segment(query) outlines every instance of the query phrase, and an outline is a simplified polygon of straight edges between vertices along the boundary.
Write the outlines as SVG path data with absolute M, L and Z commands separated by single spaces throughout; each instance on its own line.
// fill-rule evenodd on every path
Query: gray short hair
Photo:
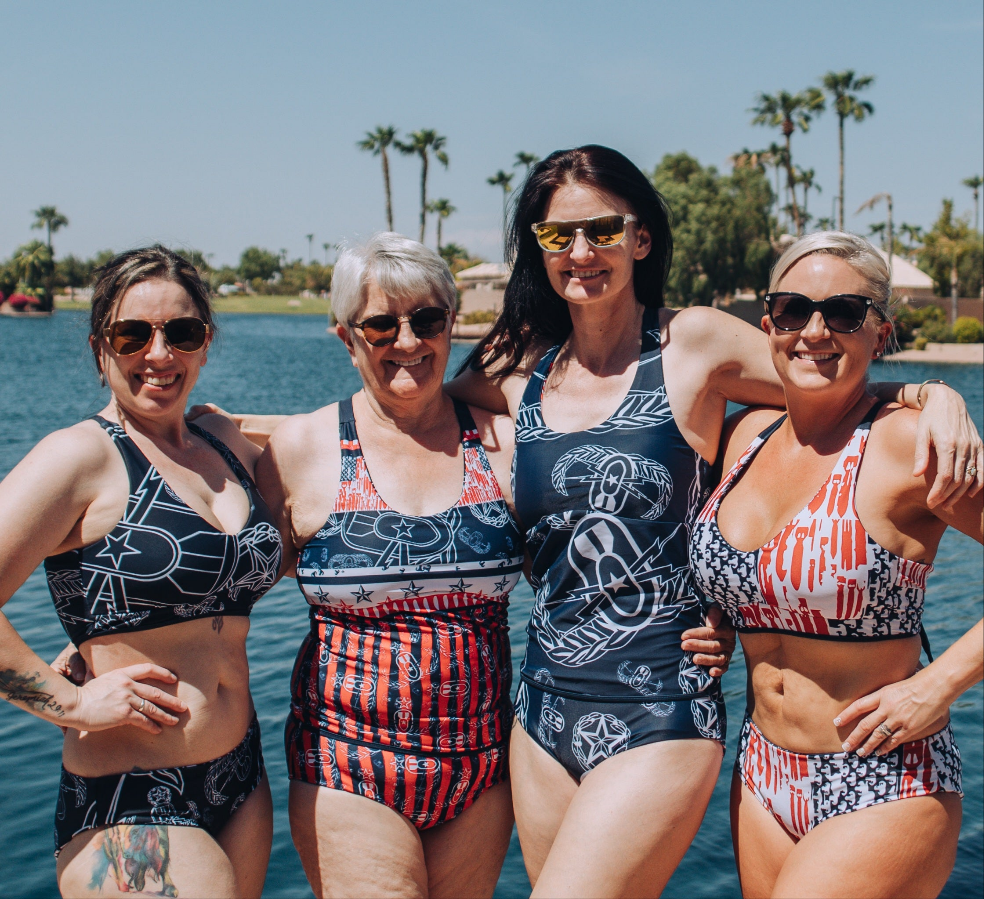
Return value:
M 457 293 L 453 277 L 445 261 L 436 253 L 420 243 L 393 232 L 383 232 L 375 235 L 362 246 L 347 248 L 339 256 L 334 268 L 332 283 L 332 310 L 337 322 L 344 325 L 354 320 L 366 301 L 367 282 L 371 277 L 387 296 L 435 301 L 453 313 L 457 304 Z
M 892 320 L 889 307 L 892 293 L 889 268 L 885 260 L 870 242 L 860 236 L 840 231 L 819 231 L 807 235 L 789 246 L 782 254 L 772 269 L 768 292 L 775 292 L 780 281 L 797 262 L 808 255 L 830 255 L 844 260 L 863 278 L 872 298 L 876 303 L 876 310 L 887 322 Z

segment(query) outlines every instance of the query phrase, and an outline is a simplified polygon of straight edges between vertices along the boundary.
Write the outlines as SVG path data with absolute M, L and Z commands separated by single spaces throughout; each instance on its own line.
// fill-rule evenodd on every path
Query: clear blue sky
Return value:
M 522 150 L 540 154 L 590 141 L 612 145 L 649 169 L 667 152 L 689 151 L 704 163 L 726 168 L 730 153 L 767 145 L 778 132 L 751 126 L 748 109 L 758 91 L 800 90 L 829 70 L 849 68 L 878 77 L 867 97 L 877 109 L 872 120 L 847 126 L 847 211 L 881 190 L 894 194 L 896 221 L 930 226 L 944 197 L 955 197 L 957 212 L 971 211 L 971 193 L 959 183 L 984 168 L 984 19 L 980 0 L 888 3 L 710 2 L 463 2 L 135 2 L 27 3 L 0 0 L 0 258 L 33 237 L 31 209 L 54 203 L 72 223 L 55 238 L 56 253 L 85 255 L 158 240 L 214 254 L 213 264 L 233 263 L 250 243 L 306 257 L 305 233 L 314 232 L 316 256 L 323 242 L 362 239 L 385 225 L 380 161 L 354 147 L 365 131 L 379 124 L 435 129 L 448 137 L 449 170 L 433 169 L 430 196 L 449 198 L 459 211 L 446 222 L 445 237 L 489 258 L 500 258 L 501 192 L 484 181 Z M 794 161 L 815 171 L 823 192 L 810 210 L 829 215 L 836 188 L 836 117 L 827 112 L 807 134 L 793 138 Z M 396 228 L 415 236 L 419 169 L 415 157 L 393 159 Z M 847 220 L 859 232 L 876 218 L 866 214 Z

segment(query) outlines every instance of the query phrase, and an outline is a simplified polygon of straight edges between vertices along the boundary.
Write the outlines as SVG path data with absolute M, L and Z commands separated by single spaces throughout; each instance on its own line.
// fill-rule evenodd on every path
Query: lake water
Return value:
M 221 333 L 193 395 L 193 401 L 213 401 L 227 409 L 271 413 L 300 413 L 342 398 L 357 389 L 360 383 L 339 340 L 326 332 L 324 318 L 303 316 L 224 316 L 220 322 Z M 99 389 L 87 348 L 87 317 L 81 313 L 61 311 L 49 319 L 0 321 L 0 478 L 44 435 L 100 410 L 106 399 Z M 0 701 L 0 896 L 41 897 L 57 895 L 52 854 L 53 818 L 59 772 L 61 737 L 56 728 Z M 286 807 L 287 781 L 281 736 L 289 698 L 289 675 L 296 650 L 307 629 L 307 608 L 293 581 L 284 580 L 257 605 L 248 644 L 253 695 L 263 731 L 266 758 L 275 804 L 274 846 L 264 896 L 295 897 L 311 895 L 289 836 Z M 725 680 L 731 739 L 720 780 L 699 834 L 666 891 L 667 896 L 739 897 L 729 831 L 728 784 L 744 703 L 744 668 L 739 651 Z M 964 759 L 964 818 L 956 865 L 943 896 L 977 895 L 984 878 L 982 687 L 977 684 L 952 707 L 953 726 Z M 925 622 L 937 654 L 980 618 L 982 602 L 982 551 L 974 541 L 949 530 L 937 557 Z M 51 658 L 66 644 L 39 568 L 3 609 L 27 642 L 44 658 Z M 981 366 L 876 365 L 875 378 L 919 382 L 930 377 L 942 377 L 965 395 L 979 429 L 983 426 Z M 529 889 L 515 835 L 495 895 L 502 897 L 527 896 Z M 520 662 L 532 594 L 524 582 L 514 593 L 510 616 L 514 667 Z M 455 345 L 451 365 L 462 358 L 469 347 Z

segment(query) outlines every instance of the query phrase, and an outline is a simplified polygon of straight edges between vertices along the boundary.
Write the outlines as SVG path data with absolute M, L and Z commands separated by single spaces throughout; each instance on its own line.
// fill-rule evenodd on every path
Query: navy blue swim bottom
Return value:
M 80 832 L 109 825 L 170 825 L 200 827 L 214 837 L 218 834 L 247 797 L 261 784 L 264 773 L 259 724 L 255 715 L 242 741 L 228 753 L 211 761 L 185 766 L 144 771 L 138 768 L 126 773 L 84 778 L 62 768 L 55 822 L 55 855 Z
M 628 749 L 663 741 L 689 739 L 711 739 L 724 745 L 727 722 L 723 697 L 717 682 L 711 691 L 686 700 L 642 703 L 634 699 L 630 701 L 591 701 L 546 691 L 524 679 L 519 686 L 515 707 L 516 719 L 530 737 L 559 762 L 579 781 L 592 769 L 607 758 Z

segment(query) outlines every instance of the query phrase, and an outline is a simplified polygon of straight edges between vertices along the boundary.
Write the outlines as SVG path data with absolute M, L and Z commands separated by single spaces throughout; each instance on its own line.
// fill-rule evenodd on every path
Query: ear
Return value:
M 648 228 L 644 223 L 638 226 L 637 244 L 632 257 L 637 261 L 642 259 L 649 255 L 652 248 L 652 238 Z
M 335 327 L 335 333 L 343 342 L 349 354 L 354 367 L 358 367 L 352 333 L 348 328 L 339 323 Z
M 893 331 L 893 327 L 891 323 L 887 322 L 883 322 L 878 329 L 878 338 L 872 353 L 872 358 L 876 359 L 882 356 Z
M 760 324 L 761 329 L 767 334 L 771 336 L 773 325 L 770 316 L 766 313 L 762 318 Z

